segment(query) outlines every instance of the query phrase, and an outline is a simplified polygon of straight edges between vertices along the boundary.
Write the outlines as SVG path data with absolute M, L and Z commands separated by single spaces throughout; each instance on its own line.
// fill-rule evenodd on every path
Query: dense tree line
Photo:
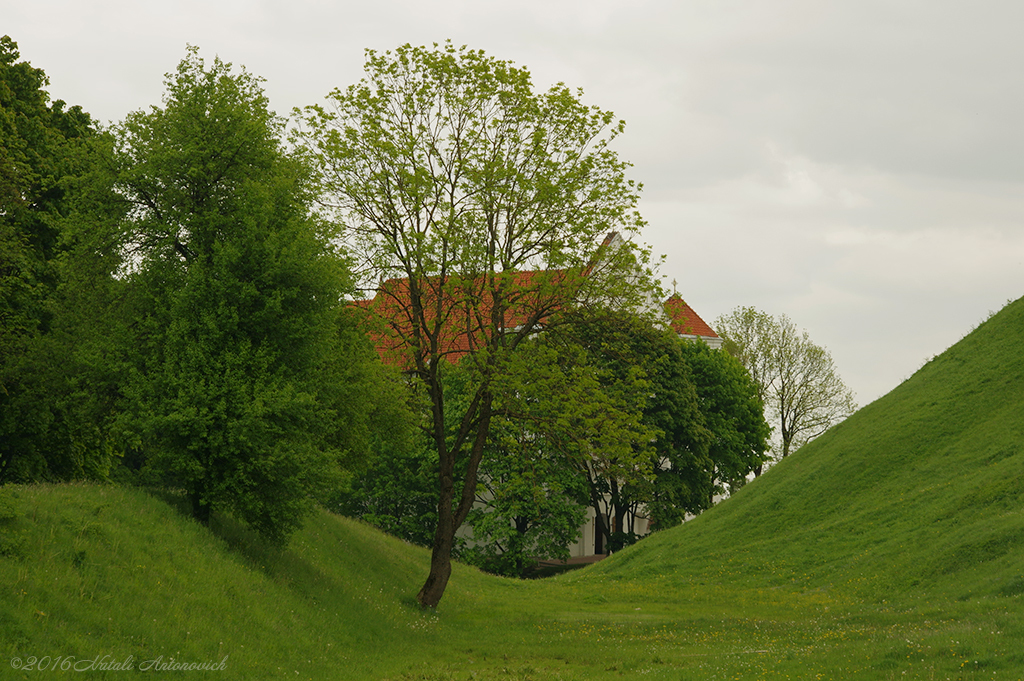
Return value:
M 334 228 L 312 212 L 315 187 L 306 164 L 282 145 L 283 121 L 270 112 L 259 78 L 219 60 L 208 66 L 193 47 L 167 80 L 164 102 L 101 131 L 82 111 L 47 102 L 44 73 L 19 60 L 14 42 L 3 39 L 2 107 L 3 133 L 3 343 L 0 480 L 13 481 L 121 477 L 181 491 L 195 519 L 208 523 L 212 511 L 228 510 L 272 540 L 283 540 L 311 509 L 314 500 L 327 498 L 351 463 L 375 448 L 374 419 L 393 419 L 394 386 L 344 302 L 353 285 L 344 256 L 334 245 Z
M 518 577 L 528 572 L 537 559 L 567 559 L 590 508 L 596 519 L 600 552 L 614 551 L 639 539 L 630 529 L 638 517 L 656 529 L 668 528 L 711 507 L 716 497 L 745 484 L 747 475 L 764 464 L 769 433 L 755 383 L 740 363 L 729 354 L 684 339 L 637 316 L 614 311 L 577 310 L 573 324 L 558 325 L 528 341 L 500 383 L 491 435 L 482 458 L 476 502 L 468 517 L 460 556 L 490 571 Z M 415 543 L 430 544 L 424 530 L 435 512 L 429 501 L 429 471 L 436 471 L 436 455 L 425 446 L 418 455 L 391 460 L 393 466 L 357 478 L 358 490 L 341 496 L 364 503 L 365 518 Z M 445 364 L 450 400 L 464 399 L 466 369 Z M 389 505 L 407 514 L 399 527 L 396 515 L 381 519 L 376 509 Z
M 63 319 L 57 312 L 62 296 L 62 260 L 67 251 L 59 224 L 69 205 L 69 184 L 87 171 L 91 163 L 89 150 L 96 137 L 95 124 L 85 112 L 60 100 L 51 102 L 44 88 L 48 83 L 44 72 L 19 59 L 17 45 L 7 35 L 0 39 L 0 482 L 30 479 L 54 479 L 101 474 L 109 464 L 101 443 L 89 427 L 89 414 L 77 402 L 74 364 L 65 365 L 65 381 L 51 369 L 69 360 L 69 347 Z

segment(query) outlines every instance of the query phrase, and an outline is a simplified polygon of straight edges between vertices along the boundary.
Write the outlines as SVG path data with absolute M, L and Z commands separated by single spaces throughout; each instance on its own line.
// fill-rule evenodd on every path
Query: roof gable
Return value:
M 718 334 L 684 301 L 678 295 L 674 295 L 664 302 L 664 310 L 669 319 L 670 326 L 674 332 L 682 336 L 693 336 L 704 338 L 719 339 Z

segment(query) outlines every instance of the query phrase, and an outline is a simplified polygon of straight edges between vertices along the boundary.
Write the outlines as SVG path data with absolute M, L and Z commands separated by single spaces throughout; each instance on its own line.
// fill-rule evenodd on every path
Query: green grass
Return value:
M 11 658 L 132 659 L 136 670 L 147 661 L 218 662 L 228 655 L 224 671 L 161 672 L 190 678 L 399 679 L 1020 679 L 1024 678 L 1024 298 L 1012 304 L 886 396 L 798 452 L 727 501 L 682 527 L 661 532 L 596 565 L 542 581 L 498 579 L 459 565 L 437 613 L 419 611 L 412 600 L 427 570 L 428 554 L 359 523 L 322 513 L 313 518 L 284 551 L 271 550 L 226 518 L 205 529 L 182 516 L 173 502 L 135 490 L 89 485 L 9 487 L 0 492 L 0 678 L 49 678 L 61 672 L 12 669 Z M 85 678 L 132 678 L 132 672 L 93 670 Z

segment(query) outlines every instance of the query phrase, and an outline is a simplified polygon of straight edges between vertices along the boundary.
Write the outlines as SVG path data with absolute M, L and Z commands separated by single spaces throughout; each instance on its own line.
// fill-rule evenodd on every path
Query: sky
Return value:
M 51 97 L 79 105 L 104 124 L 161 102 L 165 73 L 173 71 L 190 44 L 263 77 L 273 109 L 284 116 L 362 78 L 365 48 L 383 51 L 408 43 L 422 45 L 449 40 L 529 68 L 537 90 L 559 82 L 584 90 L 584 102 L 612 111 L 627 125 L 614 147 L 644 189 L 640 210 L 649 224 L 641 238 L 665 259 L 660 271 L 667 289 L 674 288 L 708 323 L 742 305 L 789 317 L 832 354 L 838 371 L 863 406 L 884 395 L 1006 303 L 1024 295 L 1024 5 L 1018 0 L 685 0 L 373 0 L 0 0 L 0 31 L 18 42 L 22 58 L 48 73 Z

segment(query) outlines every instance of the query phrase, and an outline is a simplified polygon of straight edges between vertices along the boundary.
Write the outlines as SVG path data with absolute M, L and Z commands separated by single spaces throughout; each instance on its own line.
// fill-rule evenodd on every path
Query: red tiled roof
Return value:
M 694 310 L 677 295 L 673 295 L 664 304 L 664 309 L 670 320 L 670 326 L 677 334 L 703 337 L 708 338 L 718 338 L 718 334 L 700 318 Z
M 371 316 L 368 334 L 385 362 L 407 366 L 411 359 L 408 353 L 414 327 L 409 304 L 410 298 L 409 279 L 389 279 L 382 284 L 374 298 L 354 301 L 354 305 L 367 311 Z M 456 363 L 463 357 L 487 342 L 486 336 L 493 308 L 493 299 L 484 285 L 473 284 L 480 301 L 472 305 L 463 305 L 452 297 L 441 304 L 442 325 L 438 334 L 438 352 L 451 362 Z M 513 300 L 502 316 L 501 330 L 513 330 L 529 323 L 540 313 L 542 323 L 548 312 L 560 306 L 552 297 L 558 294 L 557 286 L 549 286 L 564 277 L 564 271 L 552 270 L 545 272 L 530 271 L 513 273 L 504 283 L 506 292 L 511 291 Z M 428 278 L 424 283 L 423 299 L 429 311 L 425 314 L 428 325 L 436 318 L 436 297 L 430 295 L 436 292 L 437 278 Z
M 420 321 L 430 327 L 441 317 L 440 329 L 431 328 L 431 333 L 420 333 L 420 342 L 431 342 L 429 337 L 436 330 L 437 354 L 456 364 L 461 358 L 488 343 L 488 335 L 494 333 L 492 316 L 495 300 L 501 300 L 504 307 L 498 326 L 500 332 L 515 330 L 527 325 L 541 325 L 552 312 L 573 302 L 576 293 L 564 291 L 564 284 L 572 282 L 571 269 L 496 273 L 465 281 L 453 292 L 452 281 L 430 276 L 420 281 L 420 296 L 425 309 Z M 367 312 L 367 333 L 385 362 L 408 367 L 411 362 L 410 347 L 415 342 L 409 279 L 397 278 L 382 282 L 374 298 L 353 301 L 353 306 Z M 671 326 L 677 334 L 717 339 L 718 335 L 676 294 L 663 304 Z M 589 277 L 593 267 L 605 257 L 608 249 L 622 239 L 612 231 L 598 248 L 590 265 L 577 272 L 577 276 Z M 444 296 L 445 300 L 438 301 L 437 295 Z
M 375 298 L 353 301 L 353 305 L 367 311 L 377 323 L 370 323 L 369 335 L 383 361 L 393 364 L 409 365 L 407 339 L 413 326 L 407 312 L 408 292 L 408 279 L 392 279 L 384 283 Z M 473 323 L 465 309 L 451 306 L 443 312 L 448 315 L 439 338 L 439 351 L 455 364 L 475 347 L 485 341 L 482 330 Z M 686 303 L 677 295 L 673 295 L 663 305 L 673 331 L 681 335 L 708 338 L 719 338 L 718 334 Z M 521 306 L 510 309 L 505 316 L 504 329 L 513 329 L 527 322 L 531 307 L 528 293 Z M 513 278 L 514 286 L 523 291 L 530 291 L 540 272 L 519 272 Z M 488 305 L 481 305 L 480 312 L 485 319 L 491 313 Z

